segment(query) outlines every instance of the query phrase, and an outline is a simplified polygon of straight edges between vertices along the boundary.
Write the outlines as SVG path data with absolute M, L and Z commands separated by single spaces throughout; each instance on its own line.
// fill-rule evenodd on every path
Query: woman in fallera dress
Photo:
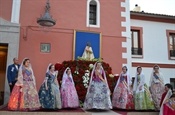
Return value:
M 78 108 L 79 106 L 79 100 L 77 92 L 75 88 L 74 81 L 72 77 L 72 75 L 71 70 L 68 66 L 64 72 L 62 80 L 61 90 L 62 104 L 62 108 Z
M 158 115 L 175 115 L 175 93 L 174 91 L 170 98 L 164 101 L 162 105 L 163 107 L 162 106 L 163 110 L 162 112 L 160 109 L 160 114 Z
M 170 98 L 173 92 L 173 87 L 170 83 L 166 83 L 168 84 L 165 84 L 165 88 L 164 93 L 163 92 L 161 99 L 160 106 L 160 108 L 163 102 L 164 104 L 164 101 Z
M 45 79 L 43 83 L 40 88 L 39 93 L 39 97 L 42 108 L 49 109 L 61 109 L 62 104 L 61 103 L 61 98 L 60 94 L 59 85 L 57 79 L 57 72 L 55 70 L 55 66 L 53 64 L 49 64 L 48 68 L 47 69 Z
M 165 115 L 163 114 L 164 112 L 164 106 L 165 108 L 164 102 L 165 104 L 167 100 L 171 98 L 172 95 L 173 97 L 173 88 L 171 84 L 167 83 L 166 85 L 165 83 L 165 91 L 162 95 L 160 105 L 160 111 L 159 115 Z M 168 109 L 168 108 L 167 107 L 167 109 Z M 171 115 L 171 114 L 170 113 L 170 115 Z
M 107 80 L 105 72 L 100 62 L 96 62 L 94 66 L 91 74 L 91 78 L 89 84 L 89 85 L 86 96 L 84 103 L 84 109 L 101 109 L 105 110 L 112 109 L 112 105 L 110 97 L 110 89 L 109 89 Z
M 134 109 L 133 96 L 132 89 L 131 91 L 130 87 L 132 83 L 132 82 L 129 75 L 127 71 L 128 71 L 127 67 L 125 65 L 123 68 L 122 66 L 122 71 L 120 75 L 119 74 L 119 78 L 115 87 L 113 94 L 112 103 L 114 108 L 127 109 Z
M 150 78 L 150 91 L 152 95 L 153 101 L 156 109 L 159 110 L 160 108 L 160 104 L 162 95 L 164 92 L 164 83 L 163 76 L 159 70 L 161 68 L 157 65 L 156 64 L 153 68 L 153 71 Z
M 138 110 L 146 110 L 153 109 L 151 110 L 155 109 L 153 101 L 148 87 L 145 82 L 145 77 L 143 73 L 142 72 L 142 68 L 139 66 L 138 68 L 137 66 L 135 80 L 134 79 L 134 84 L 133 88 L 134 96 L 135 109 Z
M 11 110 L 22 110 L 26 111 L 31 110 L 35 110 L 40 109 L 40 105 L 41 107 L 39 100 L 38 93 L 36 89 L 35 77 L 34 76 L 33 71 L 30 62 L 31 61 L 27 58 L 25 58 L 22 63 L 19 69 L 18 75 L 18 79 L 12 91 L 8 105 L 8 109 Z

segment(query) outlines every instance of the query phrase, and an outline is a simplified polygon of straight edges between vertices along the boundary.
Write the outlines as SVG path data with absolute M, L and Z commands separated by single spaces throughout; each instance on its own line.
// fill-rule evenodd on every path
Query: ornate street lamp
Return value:
M 37 19 L 37 23 L 42 26 L 47 27 L 51 27 L 55 25 L 56 23 L 57 22 L 53 19 L 52 18 L 52 17 L 49 12 L 50 10 L 50 5 L 49 0 L 47 0 L 46 6 L 45 7 L 45 11 L 44 15 L 41 15 L 41 17 Z

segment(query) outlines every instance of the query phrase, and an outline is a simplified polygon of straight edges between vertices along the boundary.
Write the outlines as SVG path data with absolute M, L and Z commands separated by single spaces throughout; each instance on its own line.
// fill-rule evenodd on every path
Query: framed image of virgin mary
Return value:
M 50 53 L 51 45 L 50 43 L 40 43 L 40 52 L 45 53 Z
M 74 33 L 74 37 L 73 50 L 73 60 L 77 59 L 79 57 L 83 58 L 87 60 L 91 60 L 95 58 L 96 59 L 101 57 L 101 33 L 96 32 L 84 31 L 76 31 L 75 29 Z

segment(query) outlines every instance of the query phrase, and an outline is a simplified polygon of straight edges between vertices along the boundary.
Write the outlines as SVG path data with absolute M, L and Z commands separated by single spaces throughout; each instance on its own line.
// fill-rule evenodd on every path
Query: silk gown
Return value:
M 51 74 L 48 71 L 46 74 L 46 79 L 44 83 L 41 86 L 39 91 L 39 95 L 40 101 L 42 108 L 51 109 L 61 109 L 62 105 L 61 102 L 61 98 L 60 94 L 59 85 L 56 83 L 59 83 L 55 80 L 57 79 L 55 75 Z M 45 82 L 47 83 L 48 90 L 46 90 Z
M 113 93 L 112 103 L 114 108 L 127 109 L 134 109 L 133 94 L 134 93 L 130 90 L 129 86 L 130 88 L 129 84 L 130 85 L 129 81 L 130 81 L 129 75 L 121 73 L 119 79 L 120 80 L 118 80 Z
M 152 99 L 151 94 L 148 87 L 145 82 L 145 79 L 143 74 L 139 74 L 141 75 L 137 75 L 135 78 L 134 85 L 134 90 L 133 88 L 134 93 L 134 97 L 135 109 L 138 110 L 148 110 L 153 109 L 151 110 L 155 109 L 154 104 Z
M 156 75 L 158 74 L 153 73 L 151 77 L 150 84 L 150 91 L 152 95 L 153 101 L 156 108 L 157 109 L 159 110 L 160 108 L 160 104 L 162 95 L 164 92 L 164 84 L 162 75 L 160 74 Z
M 163 104 L 163 115 L 175 115 L 175 97 L 173 97 L 169 99 Z
M 79 107 L 79 100 L 77 92 L 72 79 L 69 77 L 68 76 L 65 80 L 65 82 L 63 86 L 62 84 L 61 90 L 62 104 L 62 108 L 75 108 Z
M 107 81 L 106 83 L 104 82 L 94 73 L 92 77 L 92 81 L 90 82 L 88 90 L 86 96 L 84 103 L 84 109 L 103 109 L 105 110 L 112 109 L 112 105 L 110 97 L 110 92 L 109 88 L 107 84 Z M 100 71 L 100 72 L 103 76 L 104 72 L 104 71 Z M 104 79 L 104 76 L 103 77 Z
M 40 105 L 38 93 L 35 85 L 35 81 L 32 76 L 33 76 L 33 74 L 31 70 L 29 69 L 24 68 L 26 67 L 22 67 L 22 72 L 20 76 L 18 76 L 18 80 L 13 89 L 9 100 L 8 107 L 9 110 L 35 110 L 40 109 Z M 18 84 L 19 82 L 22 83 L 22 87 L 19 85 Z

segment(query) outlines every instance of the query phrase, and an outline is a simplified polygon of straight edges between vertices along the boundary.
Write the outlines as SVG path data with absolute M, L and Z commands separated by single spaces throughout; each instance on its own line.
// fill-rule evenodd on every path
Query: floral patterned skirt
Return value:
M 8 109 L 11 110 L 18 110 L 22 111 L 25 110 L 23 111 L 31 110 L 35 110 L 40 109 L 40 105 L 41 107 L 39 100 L 38 94 L 36 88 L 33 83 L 32 81 L 25 82 L 24 80 L 24 84 L 23 87 L 22 87 L 15 85 L 11 94 L 10 99 L 8 105 Z
M 152 83 L 150 89 L 150 93 L 151 91 L 153 101 L 156 108 L 157 109 L 159 110 L 160 108 L 160 103 L 162 95 L 164 92 L 164 85 L 163 85 L 160 83 Z
M 112 105 L 110 97 L 110 91 L 106 84 L 107 83 L 102 82 L 98 82 L 92 81 L 90 85 L 89 86 L 89 91 L 87 92 L 84 104 L 84 108 L 87 109 L 103 109 L 105 110 L 112 109 Z
M 42 108 L 51 109 L 61 109 L 62 104 L 61 103 L 61 99 L 60 92 L 59 88 L 56 84 L 48 82 L 47 87 L 48 85 L 48 90 L 46 90 L 45 85 L 46 84 L 42 84 L 39 91 L 39 97 Z
M 149 109 L 154 110 L 155 109 L 153 101 L 149 90 L 146 84 L 145 83 L 143 89 L 144 87 L 144 89 L 140 91 L 138 89 L 134 95 L 135 109 L 138 110 L 151 110 Z
M 61 91 L 62 103 L 62 108 L 75 108 L 79 107 L 79 100 L 77 92 L 74 85 L 75 84 L 69 83 L 64 84 L 67 86 L 63 89 L 62 87 Z
M 130 91 L 130 94 L 127 89 L 123 83 L 119 83 L 117 87 L 116 85 L 117 89 L 116 87 L 113 93 L 112 103 L 114 108 L 127 109 L 134 109 L 133 95 Z

